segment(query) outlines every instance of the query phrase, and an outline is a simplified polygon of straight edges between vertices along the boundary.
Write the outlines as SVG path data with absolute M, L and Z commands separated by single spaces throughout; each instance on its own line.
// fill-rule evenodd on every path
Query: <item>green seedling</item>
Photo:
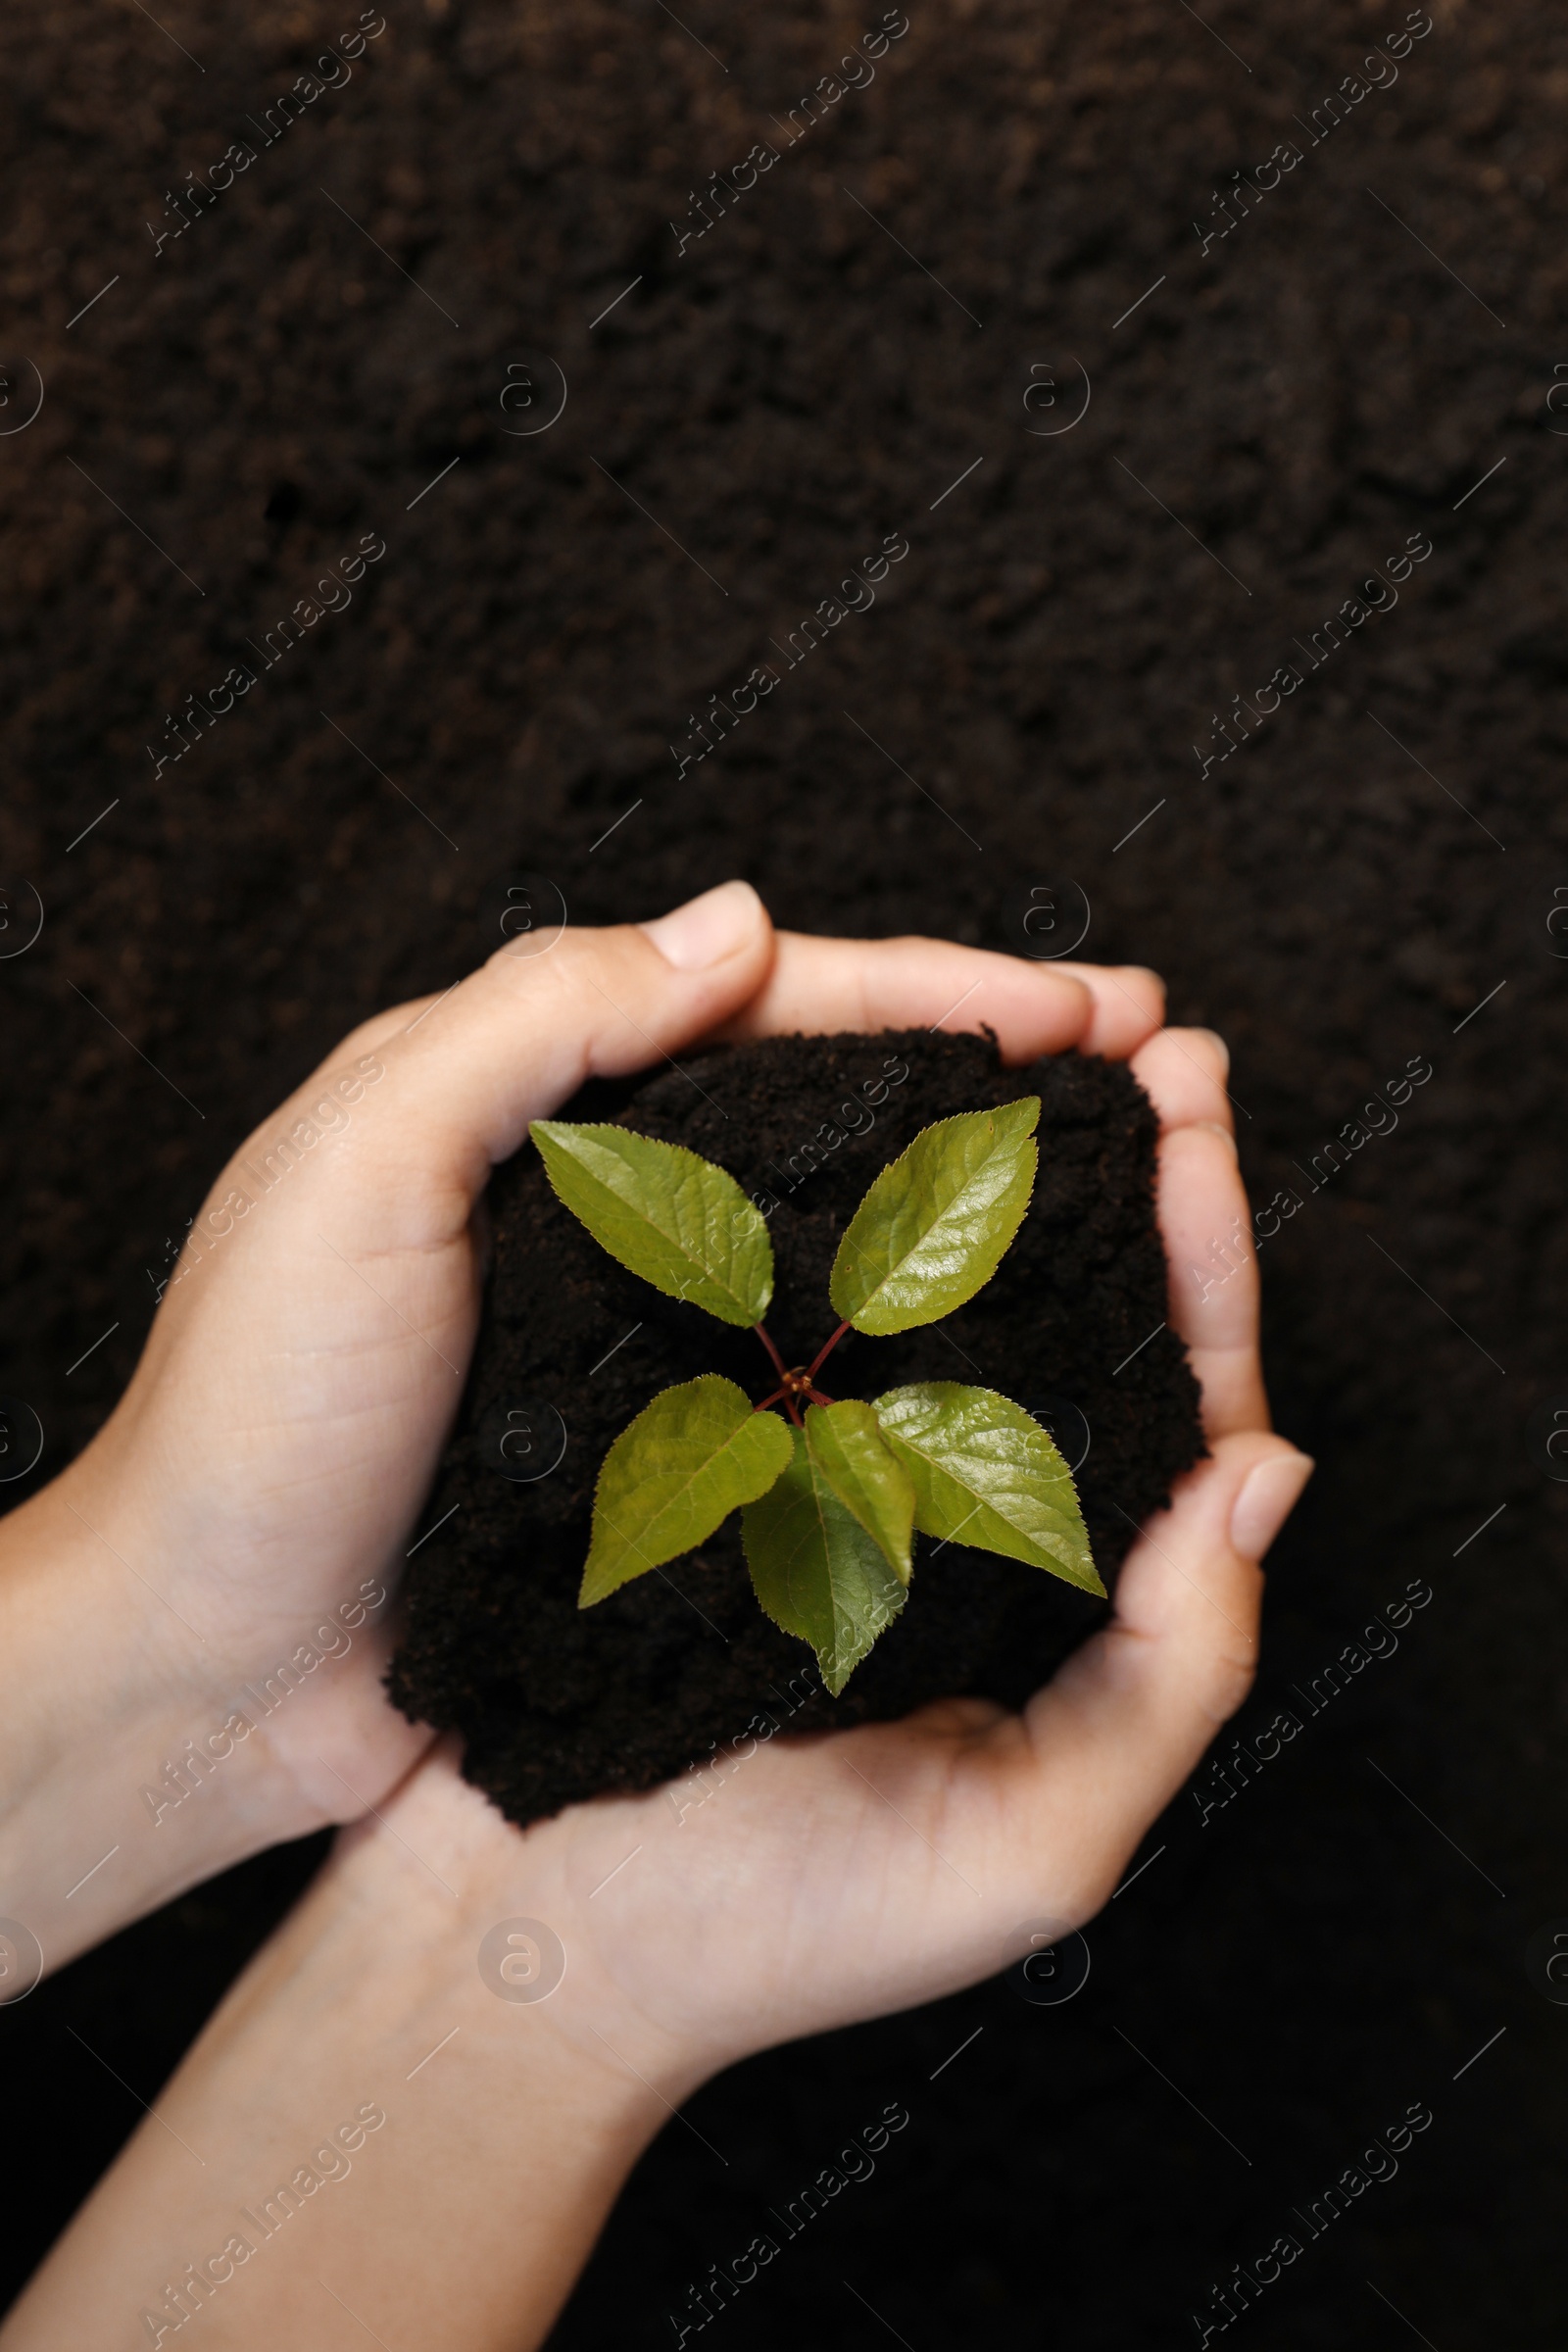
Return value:
M 733 1325 L 753 1327 L 771 1363 L 775 1385 L 756 1403 L 731 1380 L 711 1373 L 662 1391 L 613 1442 L 601 1467 L 579 1606 L 592 1606 L 632 1579 L 700 1545 L 739 1507 L 749 1571 L 760 1605 L 777 1624 L 814 1648 L 825 1685 L 835 1695 L 907 1597 L 915 1534 L 1001 1553 L 1102 1596 L 1071 1475 L 1048 1432 L 1017 1404 L 989 1389 L 937 1380 L 892 1390 L 869 1401 L 831 1398 L 818 1384 L 829 1357 L 847 1331 L 886 1337 L 940 1319 L 966 1302 L 995 1275 L 1026 1213 L 1037 1172 L 1038 1097 L 930 1124 L 872 1183 L 841 1239 L 828 1288 L 839 1324 L 808 1365 L 787 1368 L 763 1321 L 773 1294 L 773 1255 L 766 1221 L 729 1173 L 693 1152 L 612 1125 L 534 1121 L 531 1132 L 556 1194 L 609 1253 L 656 1288 Z

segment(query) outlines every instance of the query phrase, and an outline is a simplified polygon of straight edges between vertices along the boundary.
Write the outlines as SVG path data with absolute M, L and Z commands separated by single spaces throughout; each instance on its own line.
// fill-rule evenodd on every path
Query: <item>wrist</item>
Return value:
M 723 2062 L 696 2036 L 658 2021 L 641 2005 L 609 1915 L 593 1902 L 600 1866 L 584 1876 L 570 1815 L 538 1822 L 522 1834 L 458 1773 L 457 1741 L 443 1741 L 377 1814 L 343 1834 L 320 1886 L 331 1895 L 346 1938 L 359 1937 L 367 1950 L 384 1936 L 386 1919 L 398 1918 L 409 1981 L 395 1998 L 403 2003 L 424 1984 L 449 2008 L 456 1988 L 467 2005 L 472 2046 L 533 2050 L 551 2077 L 567 2082 L 601 2129 L 643 2144 Z
M 384 1820 L 346 1832 L 312 1890 L 231 1991 L 158 2102 L 162 2128 L 143 2129 L 13 2314 L 6 2346 L 102 2340 L 129 2291 L 151 2316 L 151 2340 L 174 2341 L 174 2330 L 207 2301 L 217 2301 L 224 2342 L 326 2352 L 342 2342 L 343 2307 L 381 2341 L 463 2343 L 466 2352 L 522 2352 L 544 2338 L 632 2165 L 685 2092 L 666 2055 L 653 2052 L 597 1989 L 568 1922 L 566 1969 L 514 1972 L 510 1991 L 549 1985 L 538 1997 L 509 1997 L 509 1981 L 478 1963 L 487 1935 L 518 1919 L 540 1922 L 563 1908 L 556 1867 L 436 1760 L 388 1800 Z
M 249 1737 L 241 1720 L 241 1676 L 190 1619 L 169 1547 L 150 1523 L 118 1505 L 113 1482 L 90 1475 L 91 1452 L 0 1524 L 0 1650 L 7 1662 L 8 1701 L 0 1722 L 0 1911 L 27 1927 L 51 1971 L 112 1931 L 244 1856 L 332 1816 L 303 1803 L 295 1772 L 265 1736 Z
M 6 1658 L 7 1703 L 0 1721 L 4 1811 L 0 1816 L 0 1881 L 6 1908 L 31 1928 L 53 1966 L 62 1941 L 80 1948 L 69 1901 L 79 1915 L 95 1909 L 101 1890 L 76 1884 L 113 1846 L 124 1846 L 135 1761 L 197 1695 L 188 1660 L 151 1618 L 157 1602 L 139 1586 L 86 1499 L 73 1500 L 69 1473 L 0 1523 L 0 1645 Z

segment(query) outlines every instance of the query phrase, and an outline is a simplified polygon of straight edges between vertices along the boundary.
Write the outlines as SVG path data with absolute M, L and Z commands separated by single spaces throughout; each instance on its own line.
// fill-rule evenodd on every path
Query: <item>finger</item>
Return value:
M 1232 1124 L 1232 1106 L 1225 1083 L 1229 1069 L 1229 1055 L 1223 1040 L 1210 1030 L 1198 1028 L 1162 1028 L 1135 1051 L 1130 1060 L 1131 1070 L 1154 1105 L 1163 1132 L 1187 1124 L 1205 1122 L 1227 1128 Z
M 439 1003 L 449 990 L 430 994 L 384 1008 L 368 1018 L 343 1038 L 313 1079 L 330 1066 L 374 1051 L 405 1031 Z
M 1160 1139 L 1156 1187 L 1158 1219 L 1167 1256 L 1170 1326 L 1185 1343 L 1202 1390 L 1202 1424 L 1209 1439 L 1239 1431 L 1267 1431 L 1269 1416 L 1258 1353 L 1259 1282 L 1250 1217 L 1232 1136 L 1218 1125 L 1205 1123 L 1179 1126 Z
M 1013 1065 L 1073 1049 L 1118 1054 L 1129 1054 L 1159 1021 L 1154 976 L 1130 973 L 1131 986 L 1094 966 L 1063 968 L 945 941 L 908 937 L 878 941 L 839 940 L 781 932 L 769 980 L 725 1033 L 744 1040 L 799 1031 L 814 1034 L 920 1027 L 951 1032 L 996 1031 L 1004 1059 Z
M 1312 1461 L 1277 1437 L 1250 1432 L 1219 1439 L 1212 1456 L 1182 1480 L 1172 1505 L 1145 1528 L 1120 1571 L 1112 1622 L 1079 1650 L 1024 1711 L 1028 1762 L 1018 1770 L 1027 1791 L 1036 1849 L 1076 1867 L 1081 1917 L 1102 1904 L 1145 1830 L 1188 1777 L 1218 1730 L 1245 1700 L 1255 1674 L 1262 1578 L 1257 1565 L 1311 1474 Z
M 862 961 L 889 948 L 932 949 L 1020 968 L 1020 959 L 934 941 L 856 942 L 778 932 L 779 957 L 794 960 L 770 1001 L 750 1005 L 721 1032 L 731 1038 L 754 1038 L 802 1030 L 821 1034 L 843 1026 L 849 1015 L 833 995 L 833 972 L 810 968 L 820 961 L 815 951 L 850 950 Z M 1063 977 L 1088 990 L 1092 1001 L 1087 1028 L 1067 1042 L 1113 1059 L 1130 1056 L 1159 1029 L 1164 1004 L 1164 983 L 1145 966 L 1104 967 L 1072 963 L 1022 965 L 1022 971 Z M 375 1050 L 425 1014 L 441 1000 L 428 995 L 375 1013 L 349 1035 L 335 1051 L 333 1060 Z M 885 1010 L 879 1018 L 868 1005 L 865 1026 L 914 1026 L 933 988 L 925 991 L 911 1011 L 884 1000 L 898 976 L 885 960 L 881 980 L 873 969 L 865 974 L 866 989 L 881 987 Z M 1030 1043 L 1039 1010 L 1039 989 L 1026 982 L 1020 1000 L 1017 1051 L 1003 1050 L 1007 1061 L 1027 1060 L 1063 1047 Z M 1182 1031 L 1183 1038 L 1210 1040 L 1223 1053 L 1223 1043 L 1207 1030 Z M 1078 1005 L 1076 994 L 1052 991 L 1047 1003 Z M 945 1025 L 954 1031 L 970 1026 L 956 1017 Z M 822 1030 L 811 1030 L 813 1018 L 821 1018 Z M 980 1022 L 999 1025 L 982 1012 Z
M 334 1064 L 351 1049 L 377 1054 L 385 1069 L 341 1140 L 337 1166 L 346 1176 L 359 1172 L 395 1221 L 399 1198 L 423 1213 L 431 1185 L 449 1192 L 460 1224 L 495 1163 L 517 1150 L 530 1120 L 559 1107 L 587 1078 L 665 1065 L 731 1015 L 762 983 L 772 958 L 772 932 L 765 910 L 750 885 L 733 881 L 646 925 L 564 929 L 551 949 L 528 956 L 505 949 L 445 994 L 364 1024 L 331 1060 Z M 394 1192 L 384 1182 L 390 1154 L 401 1180 Z
M 822 1034 L 914 1028 L 975 1033 L 987 1025 L 997 1033 L 1004 1060 L 1015 1063 L 1077 1047 L 1090 1028 L 1094 1003 L 1082 982 L 1011 956 L 919 937 L 860 942 L 781 932 L 769 979 L 726 1031 L 737 1039 L 792 1033 Z
M 442 1434 L 427 1408 L 432 1383 L 450 1412 L 480 1312 L 470 1216 L 494 1164 L 518 1149 L 530 1120 L 555 1108 L 587 1078 L 667 1063 L 742 1004 L 763 980 L 772 956 L 771 924 L 751 887 L 732 882 L 647 925 L 563 931 L 547 954 L 499 954 L 392 1037 L 307 1086 L 245 1142 L 207 1199 L 167 1290 L 133 1395 L 149 1392 L 186 1341 L 206 1329 L 235 1379 L 255 1377 L 263 1421 L 326 1427 L 337 1414 L 352 1422 L 352 1440 L 335 1442 L 338 1470 L 365 1482 L 365 1544 L 393 1544 L 428 1476 L 428 1448 Z M 352 1414 L 344 1406 L 355 1362 L 360 1397 Z M 201 1387 L 201 1350 L 186 1355 L 191 1383 Z
M 1101 966 L 1089 963 L 1065 962 L 1051 967 L 1088 986 L 1096 1004 L 1090 1030 L 1079 1050 L 1116 1059 L 1130 1056 L 1164 1021 L 1166 986 L 1159 975 L 1146 966 Z

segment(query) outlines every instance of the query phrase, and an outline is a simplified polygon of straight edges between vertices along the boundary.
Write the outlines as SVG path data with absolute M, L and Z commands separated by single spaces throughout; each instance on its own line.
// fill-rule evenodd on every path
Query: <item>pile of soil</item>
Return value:
M 463 1406 L 428 1511 L 439 1527 L 410 1564 L 405 1637 L 390 1676 L 393 1694 L 409 1716 L 466 1736 L 465 1773 L 519 1824 L 605 1789 L 649 1788 L 739 1735 L 813 1655 L 760 1611 L 745 1566 L 737 1516 L 699 1549 L 583 1612 L 576 1607 L 599 1466 L 610 1444 L 662 1387 L 717 1371 L 759 1397 L 777 1384 L 757 1337 L 661 1294 L 608 1256 L 553 1192 L 536 1153 L 525 1148 L 491 1183 L 494 1257 L 486 1309 Z M 865 1396 L 918 1379 L 959 1380 L 999 1389 L 1054 1420 L 1070 1461 L 1089 1444 L 1077 1481 L 1096 1561 L 1107 1588 L 1139 1523 L 1202 1450 L 1195 1379 L 1166 1321 L 1166 1268 L 1152 1198 L 1157 1119 L 1126 1067 L 1073 1054 L 1004 1071 L 990 1040 L 918 1031 L 776 1041 L 703 1055 L 637 1088 L 617 1122 L 718 1162 L 768 1208 L 777 1281 L 767 1325 L 787 1363 L 808 1361 L 835 1328 L 827 1279 L 842 1232 L 876 1174 L 936 1119 L 1040 1095 L 1040 1169 L 1028 1212 L 998 1275 L 958 1314 L 892 1340 L 847 1334 L 832 1358 L 831 1394 Z M 899 1716 L 936 1696 L 976 1693 L 1019 1707 L 1106 1607 L 1047 1573 L 955 1543 L 920 1541 L 909 1600 L 836 1699 L 816 1686 L 788 1718 L 795 1731 Z M 518 1484 L 500 1470 L 495 1435 L 514 1398 L 534 1404 L 545 1476 Z M 562 1115 L 603 1118 L 608 1088 L 590 1088 Z M 551 1407 L 564 1426 L 564 1452 L 543 1436 Z

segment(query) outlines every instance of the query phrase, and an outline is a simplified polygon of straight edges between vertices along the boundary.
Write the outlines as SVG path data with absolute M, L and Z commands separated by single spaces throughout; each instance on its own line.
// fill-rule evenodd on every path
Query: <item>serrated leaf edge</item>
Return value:
M 772 1300 L 775 1271 L 771 1241 L 765 1219 L 729 1171 L 686 1147 L 644 1135 L 612 1121 L 575 1122 L 534 1119 L 528 1128 L 547 1178 L 559 1201 L 608 1256 L 663 1296 L 676 1298 L 733 1328 L 750 1328 L 761 1320 Z M 723 1316 L 700 1298 L 689 1298 L 685 1290 L 666 1291 L 640 1268 L 629 1264 L 591 1228 L 560 1189 L 546 1153 L 538 1148 L 537 1133 L 542 1129 L 548 1142 L 555 1144 L 561 1134 L 613 1133 L 669 1153 L 717 1175 L 736 1190 L 745 1205 L 758 1218 L 768 1256 L 764 1292 L 756 1311 L 707 1266 L 692 1256 L 683 1244 L 663 1231 L 640 1202 L 629 1200 L 583 1161 L 576 1162 L 585 1178 L 612 1198 L 623 1208 L 639 1214 L 663 1243 L 692 1267 L 694 1275 L 732 1300 L 741 1311 L 735 1319 Z
M 958 1389 L 974 1389 L 977 1393 L 998 1398 L 1025 1416 L 1056 1454 L 1082 1520 L 1082 1504 L 1074 1477 L 1050 1433 L 1026 1408 L 998 1391 L 976 1384 L 953 1382 L 915 1382 L 903 1384 L 903 1390 L 884 1392 L 884 1396 L 871 1400 L 881 1426 L 881 1406 L 885 1399 L 913 1388 L 948 1387 Z M 1108 1598 L 1108 1593 L 1088 1543 L 1086 1527 L 1085 1542 L 1095 1582 L 1090 1585 L 1054 1556 L 1052 1565 L 1043 1572 L 1054 1575 L 1062 1582 L 1095 1597 Z M 922 1521 L 919 1486 L 916 1481 L 915 1531 L 944 1544 L 958 1542 L 967 1519 L 960 1523 L 959 1528 L 945 1536 Z M 920 1449 L 900 1439 L 896 1433 L 883 1428 L 884 1441 L 896 1451 L 906 1451 L 929 1463 L 931 1458 L 922 1454 Z M 969 1548 L 985 1550 L 994 1556 L 1012 1559 L 1022 1566 L 1045 1566 L 1041 1563 L 1018 1560 L 1016 1554 L 1002 1551 L 994 1545 L 979 1540 L 971 1540 Z M 938 1463 L 930 1465 L 939 1469 L 965 1493 L 972 1493 L 962 1481 Z M 981 1510 L 997 1507 L 981 1496 L 968 1517 L 978 1516 Z M 1030 1538 L 1044 1549 L 1048 1547 L 1041 1538 Z
M 635 1427 L 637 1422 L 663 1397 L 671 1394 L 677 1389 L 695 1384 L 676 1382 L 656 1393 L 611 1444 L 601 1463 L 596 1478 L 590 1531 L 589 1555 L 591 1559 L 593 1548 L 593 1529 L 598 1525 L 601 1509 L 600 1491 L 613 1447 Z M 644 1569 L 635 1573 L 647 1573 L 667 1564 L 667 1560 L 681 1557 L 679 1550 L 659 1561 L 649 1559 L 638 1541 L 626 1537 L 606 1508 L 604 1515 L 605 1522 L 627 1549 L 637 1554 L 644 1562 Z M 590 1599 L 583 1597 L 587 1580 L 587 1563 L 585 1563 L 576 1605 L 579 1610 L 598 1605 L 601 1600 L 611 1597 L 627 1583 L 635 1581 L 634 1577 L 623 1578 Z M 661 1507 L 661 1516 L 682 1497 L 717 1457 L 717 1452 L 693 1471 L 683 1487 L 677 1490 Z M 734 1509 L 744 1509 L 767 1494 L 788 1465 L 786 1461 L 760 1494 L 750 1497 L 747 1502 L 732 1506 L 717 1524 L 721 1527 Z M 755 1407 L 753 1414 L 738 1424 L 718 1452 L 726 1450 L 749 1425 L 750 1418 L 755 1417 Z M 726 1376 L 719 1374 L 702 1374 L 695 1378 L 726 1380 Z M 783 1426 L 777 1415 L 769 1415 L 771 1419 Z M 728 1385 L 738 1388 L 738 1384 L 728 1383 Z M 693 1547 L 683 1546 L 682 1551 Z
M 1012 1246 L 1028 1208 L 1028 1201 L 1038 1176 L 1039 1152 L 1035 1134 L 1042 1106 L 1041 1097 L 1023 1096 L 1010 1102 L 994 1105 L 981 1112 L 952 1114 L 951 1118 L 930 1122 L 915 1135 L 905 1149 L 874 1178 L 853 1212 L 841 1239 L 830 1275 L 830 1297 L 840 1258 L 846 1248 L 851 1247 L 850 1239 L 854 1224 L 878 1187 L 913 1153 L 923 1140 L 940 1126 L 956 1123 L 958 1119 L 982 1117 L 995 1118 L 1003 1112 L 1032 1101 L 1035 1105 L 1035 1117 L 1027 1129 L 1022 1130 L 1022 1140 L 1028 1145 L 1033 1155 L 1028 1193 L 1020 1215 L 999 1255 L 998 1265 L 968 1297 L 973 1297 L 993 1279 L 1000 1268 L 1001 1259 Z M 880 1279 L 872 1298 L 865 1299 L 853 1315 L 844 1318 L 858 1331 L 865 1328 L 856 1319 L 869 1308 L 875 1297 L 900 1269 L 892 1266 Z M 955 1308 L 944 1308 L 943 1313 L 954 1311 L 956 1305 L 967 1303 L 967 1299 L 955 1301 Z M 898 1332 L 885 1334 L 869 1333 L 865 1336 L 902 1336 Z M 911 1249 L 900 1262 L 901 1267 L 915 1251 Z M 903 1328 L 921 1328 L 917 1323 Z M 942 1210 L 937 1221 L 949 1212 Z M 922 1236 L 922 1242 L 914 1246 L 918 1250 L 926 1237 Z M 835 1311 L 842 1311 L 834 1299 Z M 939 1314 L 929 1320 L 940 1320 Z

